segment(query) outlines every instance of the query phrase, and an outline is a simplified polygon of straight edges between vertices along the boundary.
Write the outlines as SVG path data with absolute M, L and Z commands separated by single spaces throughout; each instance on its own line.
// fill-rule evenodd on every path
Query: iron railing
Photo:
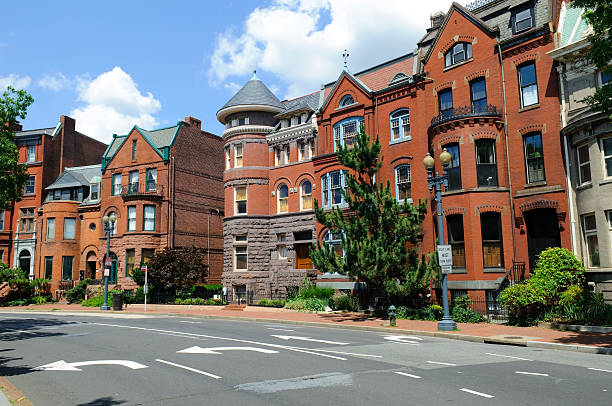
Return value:
M 145 182 L 141 184 L 139 183 L 132 183 L 122 187 L 121 190 L 121 195 L 125 197 L 125 196 L 146 195 L 163 195 L 163 186 L 158 184 L 155 182 Z
M 431 120 L 431 127 L 450 121 L 463 118 L 486 116 L 492 116 L 501 117 L 501 112 L 495 105 L 482 105 L 472 104 L 474 105 L 463 106 L 452 108 L 442 111 Z

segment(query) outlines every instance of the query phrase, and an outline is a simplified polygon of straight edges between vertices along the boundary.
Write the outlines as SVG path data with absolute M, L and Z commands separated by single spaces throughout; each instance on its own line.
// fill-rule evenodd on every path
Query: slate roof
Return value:
M 320 91 L 317 91 L 308 95 L 302 96 L 295 99 L 287 100 L 282 102 L 285 108 L 282 112 L 278 113 L 276 117 L 284 116 L 300 110 L 316 111 L 318 109 L 320 101 Z
M 254 75 L 222 108 L 219 111 L 229 107 L 244 105 L 264 105 L 276 107 L 280 109 L 284 109 L 283 105 L 277 97 Z
M 18 137 L 23 137 L 33 135 L 38 135 L 42 134 L 47 135 L 53 135 L 54 131 L 55 131 L 55 127 L 50 127 L 52 128 L 45 128 L 29 130 L 15 132 L 15 136 Z
M 146 130 L 137 126 L 133 127 L 151 142 L 155 148 L 160 149 L 171 146 L 172 141 L 181 124 L 177 123 L 176 125 L 169 127 L 153 130 Z M 106 151 L 103 156 L 103 158 L 112 158 L 129 134 L 114 136 Z
M 51 190 L 65 188 L 84 186 L 89 186 L 93 177 L 101 177 L 101 165 L 91 165 L 79 167 L 66 168 L 52 184 L 45 188 L 45 190 Z

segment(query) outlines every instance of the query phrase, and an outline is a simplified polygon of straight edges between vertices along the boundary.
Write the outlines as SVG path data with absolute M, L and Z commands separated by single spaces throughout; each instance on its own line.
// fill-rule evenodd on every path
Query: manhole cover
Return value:
M 506 336 L 503 338 L 508 339 L 521 339 L 524 337 L 518 336 Z

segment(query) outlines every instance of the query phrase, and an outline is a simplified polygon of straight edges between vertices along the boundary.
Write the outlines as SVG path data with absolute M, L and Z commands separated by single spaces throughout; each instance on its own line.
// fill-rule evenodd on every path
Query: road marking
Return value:
M 334 345 L 347 345 L 351 343 L 343 342 L 338 342 L 318 339 L 314 339 L 310 337 L 292 336 L 276 335 L 272 335 L 270 336 L 285 340 L 286 341 L 291 339 L 296 340 L 313 342 L 329 344 Z
M 191 337 L 180 334 L 168 333 L 164 333 L 160 332 L 158 334 L 184 338 L 194 339 L 199 340 L 206 341 L 209 339 L 205 338 L 195 337 Z
M 527 372 L 521 371 L 515 371 L 516 374 L 530 375 L 541 376 L 549 376 L 548 374 L 544 373 Z
M 486 353 L 486 355 L 495 356 L 499 357 L 510 358 L 520 360 L 529 361 L 533 361 L 533 360 L 525 358 L 517 357 L 513 356 L 505 355 L 490 353 Z
M 63 360 L 58 361 L 38 367 L 32 369 L 34 370 L 51 371 L 83 371 L 77 367 L 92 365 L 118 365 L 126 367 L 132 369 L 140 369 L 147 368 L 147 366 L 133 361 L 123 360 L 100 360 L 77 362 L 69 363 Z
M 457 366 L 456 364 L 443 362 L 429 361 L 425 361 L 430 364 L 435 364 L 451 366 Z
M 383 358 L 383 356 L 379 355 L 363 354 L 359 353 L 345 352 L 329 350 L 321 349 L 314 349 L 314 351 L 324 352 L 337 354 L 348 355 L 378 358 Z
M 494 398 L 495 396 L 479 392 L 464 388 L 461 388 L 460 390 L 465 392 L 480 396 L 487 398 Z
M 203 371 L 197 369 L 182 365 L 167 361 L 160 359 L 156 359 L 156 361 L 162 363 L 180 368 L 187 370 L 207 376 L 216 379 L 221 379 L 222 377 Z
M 293 332 L 296 330 L 291 329 L 275 328 L 268 327 L 267 329 L 269 330 L 282 331 L 289 332 Z
M 187 321 L 181 320 L 178 322 L 193 324 L 201 324 L 201 322 L 197 321 Z
M 589 370 L 598 371 L 612 373 L 612 370 L 599 369 L 595 368 L 588 368 Z
M 398 343 L 413 344 L 420 344 L 417 342 L 412 340 L 422 341 L 422 338 L 414 336 L 398 335 L 387 335 L 389 336 L 384 336 L 384 339 L 394 342 Z
M 90 323 L 93 325 L 108 327 L 124 328 L 161 333 L 169 333 L 181 335 L 187 337 L 200 337 L 230 341 L 276 348 L 285 349 L 292 351 L 310 354 L 333 359 L 346 361 L 346 358 L 326 354 L 322 354 L 306 348 L 259 342 L 255 341 L 223 337 L 200 334 L 158 329 L 149 328 L 105 323 Z
M 421 379 L 421 377 L 419 376 L 406 373 L 397 371 L 396 370 L 395 374 L 401 375 L 409 377 L 416 379 Z
M 221 347 L 203 348 L 198 346 L 195 346 L 182 350 L 177 351 L 177 353 L 203 354 L 221 354 L 226 351 L 250 351 L 263 353 L 268 354 L 276 354 L 280 352 L 273 350 L 251 347 Z

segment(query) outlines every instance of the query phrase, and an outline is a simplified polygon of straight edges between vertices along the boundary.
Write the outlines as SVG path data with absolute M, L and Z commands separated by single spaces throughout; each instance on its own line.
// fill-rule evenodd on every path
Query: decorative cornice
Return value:
M 498 136 L 498 134 L 492 131 L 488 131 L 484 130 L 486 131 L 479 131 L 471 134 L 470 136 L 472 140 L 485 139 L 491 139 L 496 140 Z
M 274 130 L 274 127 L 261 125 L 244 125 L 240 126 L 234 127 L 224 130 L 221 137 L 225 140 L 225 139 L 231 136 L 242 134 L 267 134 Z
M 503 211 L 503 206 L 499 205 L 491 204 L 485 204 L 476 207 L 476 211 L 477 215 L 479 215 L 486 212 L 491 212 L 502 213 Z
M 483 70 L 477 71 L 465 76 L 464 80 L 465 84 L 467 84 L 471 81 L 477 78 L 482 77 L 488 78 L 489 76 L 489 69 L 485 69 Z
M 240 179 L 228 181 L 227 180 L 224 184 L 224 188 L 233 187 L 233 186 L 264 185 L 268 185 L 269 183 L 269 179 L 265 178 L 242 178 L 244 179 Z
M 546 125 L 547 124 L 544 123 L 540 124 L 530 124 L 521 128 L 521 129 L 516 130 L 519 136 L 523 136 L 529 133 L 536 132 L 540 132 L 543 134 L 547 133 L 546 132 Z
M 438 54 L 438 58 L 443 58 L 445 53 L 452 47 L 457 43 L 461 42 L 476 43 L 476 37 L 468 35 L 456 35 L 444 45 L 440 47 Z
M 449 82 L 445 82 L 435 87 L 434 86 L 433 92 L 434 96 L 436 95 L 442 90 L 449 88 L 455 89 L 456 88 L 455 81 L 447 81 Z
M 449 207 L 451 208 L 447 208 L 443 209 L 443 213 L 445 217 L 448 216 L 453 215 L 457 215 L 457 214 L 461 215 L 465 215 L 465 208 L 461 207 Z
M 556 209 L 558 208 L 558 201 L 543 199 L 535 201 L 529 202 L 520 205 L 521 212 L 524 212 L 537 209 L 549 208 Z
M 306 123 L 298 126 L 285 128 L 268 135 L 266 137 L 267 142 L 272 146 L 275 146 L 289 142 L 299 139 L 306 139 L 315 137 L 317 132 L 317 127 L 311 123 Z

